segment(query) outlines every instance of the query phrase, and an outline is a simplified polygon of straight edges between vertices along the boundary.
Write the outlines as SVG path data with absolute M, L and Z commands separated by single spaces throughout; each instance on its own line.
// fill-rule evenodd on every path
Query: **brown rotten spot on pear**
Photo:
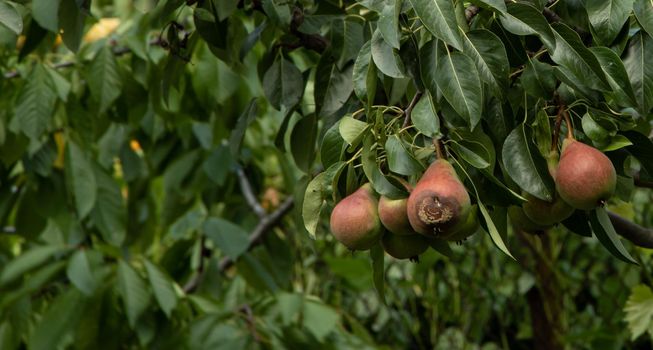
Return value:
M 408 198 L 407 211 L 409 222 L 415 231 L 424 235 L 434 237 L 441 236 L 443 232 L 452 230 L 458 223 L 467 220 L 471 205 L 470 198 L 465 187 L 460 180 L 451 164 L 446 159 L 436 159 L 429 167 L 418 182 Z

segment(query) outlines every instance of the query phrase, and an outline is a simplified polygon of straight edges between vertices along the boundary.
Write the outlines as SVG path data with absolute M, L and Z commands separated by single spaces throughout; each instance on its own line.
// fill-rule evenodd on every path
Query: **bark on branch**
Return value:
M 653 248 L 653 229 L 643 227 L 612 212 L 608 212 L 611 221 L 617 233 L 637 246 L 647 248 Z

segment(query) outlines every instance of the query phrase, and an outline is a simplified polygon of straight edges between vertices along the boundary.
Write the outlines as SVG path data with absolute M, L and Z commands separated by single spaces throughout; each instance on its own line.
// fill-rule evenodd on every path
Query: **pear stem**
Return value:
M 566 123 L 567 127 L 567 138 L 572 139 L 570 140 L 575 140 L 574 136 L 573 135 L 573 127 L 571 122 L 570 117 L 567 111 L 563 109 L 562 113 Z
M 563 117 L 562 116 L 562 111 L 564 108 L 564 106 L 561 106 L 558 110 L 554 125 L 553 136 L 551 147 L 551 152 L 555 151 L 557 153 L 558 148 L 557 150 L 558 145 L 559 137 L 560 130 Z
M 443 152 L 441 142 L 439 138 L 433 138 L 433 144 L 435 148 L 436 154 L 437 159 L 446 159 Z

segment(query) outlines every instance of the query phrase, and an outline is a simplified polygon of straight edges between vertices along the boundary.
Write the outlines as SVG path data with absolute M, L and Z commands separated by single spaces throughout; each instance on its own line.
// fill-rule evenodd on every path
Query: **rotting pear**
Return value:
M 334 208 L 331 214 L 330 221 L 331 230 L 336 239 L 351 250 L 366 250 L 370 248 L 379 241 L 382 231 L 381 223 L 378 214 L 378 201 L 370 184 L 366 183 L 353 193 L 341 200 Z
M 397 259 L 410 259 L 416 258 L 427 250 L 429 246 L 428 240 L 425 236 L 417 234 L 407 235 L 398 235 L 390 232 L 386 232 L 383 237 L 381 242 L 384 249 L 389 255 Z
M 394 234 L 399 235 L 411 235 L 416 233 L 411 226 L 407 214 L 407 198 L 397 199 L 391 199 L 382 195 L 379 200 L 378 212 L 380 220 L 384 227 Z
M 574 208 L 588 210 L 603 205 L 615 192 L 617 178 L 615 169 L 609 158 L 598 150 L 568 137 L 563 142 L 560 160 L 555 175 L 556 189 L 564 201 Z
M 429 167 L 418 182 L 408 198 L 407 207 L 407 212 L 410 224 L 416 232 L 429 236 L 438 236 L 441 232 L 451 228 L 461 221 L 466 219 L 471 205 L 469 194 L 450 163 L 444 159 L 436 159 Z

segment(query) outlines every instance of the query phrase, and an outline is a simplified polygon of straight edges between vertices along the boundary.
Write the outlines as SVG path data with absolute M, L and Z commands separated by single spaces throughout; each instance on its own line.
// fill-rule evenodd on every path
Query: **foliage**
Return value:
M 605 152 L 618 170 L 617 193 L 607 208 L 647 226 L 653 224 L 651 194 L 634 186 L 653 181 L 653 144 L 650 139 L 653 102 L 653 5 L 647 0 L 565 1 L 344 0 L 95 0 L 16 0 L 0 4 L 0 157 L 0 329 L 0 348 L 211 348 L 528 348 L 563 343 L 573 348 L 627 348 L 649 343 L 639 335 L 650 330 L 650 288 L 650 252 L 621 241 L 604 208 L 577 214 L 543 236 L 524 235 L 511 227 L 505 209 L 521 204 L 526 194 L 549 201 L 556 191 L 545 160 L 557 146 L 561 114 L 570 113 L 576 138 Z M 377 193 L 393 198 L 406 196 L 405 183 L 415 183 L 434 156 L 434 139 L 440 139 L 481 213 L 482 230 L 461 245 L 440 244 L 420 257 L 419 265 L 386 258 L 379 245 L 367 253 L 350 254 L 328 234 L 328 215 L 337 201 L 369 181 Z M 620 262 L 608 253 L 641 266 Z

